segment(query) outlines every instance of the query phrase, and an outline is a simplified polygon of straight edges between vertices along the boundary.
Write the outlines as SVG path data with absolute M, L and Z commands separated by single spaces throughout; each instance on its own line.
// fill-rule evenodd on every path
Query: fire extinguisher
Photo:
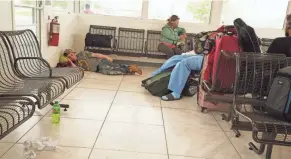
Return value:
M 60 24 L 58 22 L 58 17 L 56 17 L 58 16 L 54 17 L 50 23 L 49 38 L 48 45 L 51 46 L 58 46 L 59 42 L 59 38 Z

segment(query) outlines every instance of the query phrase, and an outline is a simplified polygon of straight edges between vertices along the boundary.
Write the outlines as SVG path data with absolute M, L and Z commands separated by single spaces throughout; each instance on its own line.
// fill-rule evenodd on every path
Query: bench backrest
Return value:
M 7 42 L 3 34 L 1 32 L 0 34 L 0 92 L 5 92 L 6 90 L 10 90 L 14 87 L 15 83 L 19 82 L 20 80 L 16 75 L 13 68 L 12 59 L 10 58 L 11 52 L 11 51 Z
M 162 56 L 166 57 L 166 55 L 165 54 L 158 51 L 158 46 L 160 42 L 161 31 L 149 30 L 147 31 L 146 42 L 145 51 L 148 56 L 159 56 L 164 57 Z
M 117 52 L 128 53 L 134 53 L 141 56 L 144 52 L 143 53 L 144 46 L 145 30 L 143 29 L 122 28 L 121 28 L 119 28 L 118 31 L 118 37 Z
M 42 56 L 39 43 L 33 31 L 29 30 L 18 30 L 16 31 L 3 31 L 2 33 L 4 36 L 8 44 L 11 49 L 11 57 L 14 65 L 17 59 L 18 58 L 29 57 L 33 57 L 42 58 Z M 47 67 L 44 67 L 43 62 L 39 60 L 35 59 L 31 59 L 33 60 L 22 60 L 18 61 L 17 65 L 18 73 L 21 72 L 25 75 L 29 76 L 33 74 L 37 74 L 47 69 Z
M 288 62 L 286 57 L 282 54 L 266 54 L 246 53 L 235 54 L 236 62 L 236 71 L 235 88 L 234 95 L 240 95 L 244 94 L 244 98 L 248 98 L 259 99 L 264 100 L 268 94 L 270 90 L 273 81 L 276 75 L 277 71 L 281 68 L 288 66 Z M 247 94 L 253 94 L 250 96 L 245 96 Z
M 12 50 L 12 54 L 14 59 L 21 57 L 42 57 L 42 56 L 39 43 L 33 31 L 29 30 L 19 30 L 17 31 L 6 31 L 2 32 L 7 39 L 8 43 L 10 46 Z

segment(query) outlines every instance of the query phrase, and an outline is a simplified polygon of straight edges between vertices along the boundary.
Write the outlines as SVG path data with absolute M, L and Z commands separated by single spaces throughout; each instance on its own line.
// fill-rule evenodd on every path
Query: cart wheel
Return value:
M 201 110 L 201 112 L 205 114 L 208 113 L 208 108 L 206 108 L 202 107 Z
M 222 116 L 222 120 L 226 120 L 227 118 L 225 114 L 220 115 Z
M 237 130 L 233 130 L 235 134 L 235 137 L 239 138 L 241 135 L 241 133 Z

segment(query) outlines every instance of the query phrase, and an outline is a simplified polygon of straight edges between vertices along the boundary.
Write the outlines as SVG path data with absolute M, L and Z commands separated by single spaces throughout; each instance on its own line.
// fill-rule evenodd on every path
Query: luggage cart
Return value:
M 273 145 L 287 146 L 291 146 L 291 123 L 279 120 L 267 115 L 265 108 L 265 103 L 273 81 L 276 75 L 276 72 L 281 68 L 286 67 L 288 63 L 286 58 L 284 55 L 276 54 L 263 54 L 242 53 L 238 54 L 235 54 L 236 64 L 236 74 L 232 107 L 230 108 L 228 116 L 223 115 L 224 120 L 232 122 L 232 128 L 235 132 L 238 138 L 240 135 L 239 130 L 247 131 L 251 131 L 254 141 L 260 144 L 259 149 L 251 142 L 249 143 L 250 149 L 260 155 L 266 151 L 266 159 L 271 159 Z

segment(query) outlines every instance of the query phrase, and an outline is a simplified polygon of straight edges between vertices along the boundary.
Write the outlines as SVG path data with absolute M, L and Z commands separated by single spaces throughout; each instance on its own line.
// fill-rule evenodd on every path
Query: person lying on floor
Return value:
M 169 59 L 158 69 L 152 73 L 152 76 L 154 76 L 173 67 L 174 67 L 171 74 L 170 79 L 168 86 L 168 89 L 172 91 L 172 93 L 166 95 L 161 97 L 163 101 L 167 101 L 178 100 L 181 98 L 181 94 L 184 88 L 191 71 L 200 71 L 202 66 L 203 59 L 203 55 L 200 55 L 194 54 L 194 51 L 192 51 L 188 53 L 183 55 L 177 55 L 173 56 Z
M 71 49 L 66 49 L 59 59 L 59 64 L 58 62 L 57 67 L 74 67 L 78 66 L 82 68 L 87 71 L 98 72 L 99 72 L 106 75 L 133 75 L 136 73 L 140 75 L 142 74 L 142 71 L 138 66 L 134 65 L 114 64 L 112 58 L 108 56 L 99 53 L 95 53 L 87 51 L 82 51 L 78 53 L 77 53 Z

